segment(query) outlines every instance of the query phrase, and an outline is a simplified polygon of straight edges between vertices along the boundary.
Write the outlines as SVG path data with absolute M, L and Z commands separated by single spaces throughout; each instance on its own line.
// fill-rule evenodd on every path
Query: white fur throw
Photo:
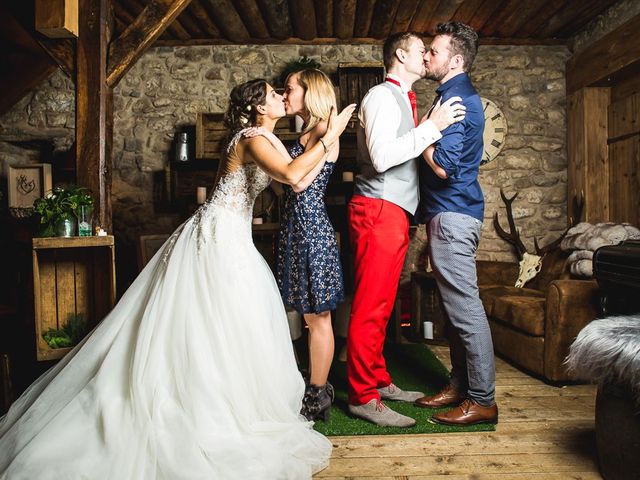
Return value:
M 561 249 L 567 251 L 576 250 L 567 260 L 567 264 L 572 275 L 583 277 L 593 277 L 592 262 L 593 252 L 599 247 L 607 245 L 615 245 L 625 240 L 634 239 L 640 239 L 640 230 L 637 228 L 627 223 L 618 224 L 610 223 L 600 223 L 593 225 L 586 222 L 582 222 L 569 229 L 561 244 Z
M 632 315 L 611 317 L 593 321 L 582 329 L 570 348 L 570 352 L 565 362 L 570 372 L 578 379 L 582 379 L 597 383 L 608 381 L 620 383 L 630 388 L 636 397 L 636 401 L 640 404 L 640 314 Z

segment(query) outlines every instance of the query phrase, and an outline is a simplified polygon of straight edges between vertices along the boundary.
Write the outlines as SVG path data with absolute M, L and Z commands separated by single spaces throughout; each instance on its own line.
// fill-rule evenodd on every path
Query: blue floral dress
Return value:
M 335 167 L 335 163 L 325 163 L 316 178 L 303 192 L 297 193 L 288 185 L 284 185 L 285 193 L 284 207 L 280 224 L 277 275 L 278 285 L 285 305 L 294 309 L 300 313 L 319 313 L 334 309 L 344 298 L 344 291 L 342 269 L 334 230 L 329 220 L 324 202 L 324 197 L 329 178 Z M 302 154 L 305 148 L 297 141 L 289 151 L 292 159 Z

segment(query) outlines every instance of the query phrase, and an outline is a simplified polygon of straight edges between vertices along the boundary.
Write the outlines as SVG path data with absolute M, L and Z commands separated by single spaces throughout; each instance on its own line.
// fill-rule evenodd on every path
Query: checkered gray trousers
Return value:
M 444 212 L 435 216 L 428 224 L 429 256 L 448 320 L 447 337 L 449 341 L 452 366 L 451 383 L 462 392 L 466 390 L 469 397 L 481 405 L 489 406 L 494 404 L 495 386 L 495 366 L 492 339 L 486 315 L 479 294 L 476 269 L 476 252 L 479 243 L 482 222 L 468 215 L 451 212 Z

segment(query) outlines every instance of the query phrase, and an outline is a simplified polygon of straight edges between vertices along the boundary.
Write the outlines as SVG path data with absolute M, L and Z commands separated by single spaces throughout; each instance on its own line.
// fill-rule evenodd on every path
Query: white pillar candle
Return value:
M 206 199 L 206 193 L 207 195 L 206 187 L 197 187 L 196 197 L 197 201 L 197 204 L 201 204 L 205 203 Z
M 424 323 L 423 321 L 423 335 L 425 339 L 433 339 L 433 323 L 429 321 L 425 321 Z

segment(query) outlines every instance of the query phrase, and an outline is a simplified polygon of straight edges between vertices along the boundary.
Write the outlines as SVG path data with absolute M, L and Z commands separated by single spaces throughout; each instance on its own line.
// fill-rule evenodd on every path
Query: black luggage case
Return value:
M 602 308 L 605 315 L 612 313 L 635 313 L 640 312 L 640 240 L 629 240 L 616 245 L 604 246 L 597 249 L 593 258 L 593 267 L 594 277 L 601 288 Z

